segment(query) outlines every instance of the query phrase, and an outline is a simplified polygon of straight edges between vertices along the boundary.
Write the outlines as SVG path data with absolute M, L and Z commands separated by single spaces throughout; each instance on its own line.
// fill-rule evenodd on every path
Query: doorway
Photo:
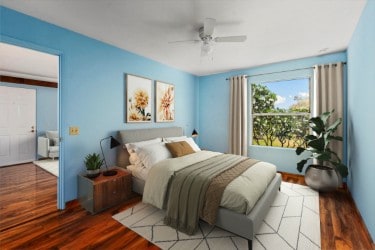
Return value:
M 54 154 L 40 154 L 38 139 L 46 136 L 46 131 L 52 131 L 56 132 L 56 140 L 51 140 L 57 148 L 60 148 L 59 117 L 60 117 L 59 92 L 59 87 L 60 53 L 49 53 L 49 49 L 40 49 L 36 50 L 14 45 L 14 43 L 24 45 L 24 42 L 11 41 L 12 44 L 0 42 L 0 55 L 2 59 L 0 62 L 0 95 L 6 95 L 12 102 L 19 97 L 11 97 L 8 92 L 34 92 L 34 102 L 23 102 L 15 107 L 16 113 L 23 109 L 34 107 L 34 116 L 31 111 L 25 111 L 29 119 L 33 115 L 35 119 L 34 125 L 29 125 L 28 132 L 30 135 L 26 144 L 26 139 L 13 141 L 19 142 L 18 151 L 13 148 L 12 155 L 19 155 L 16 157 L 8 157 L 7 162 L 2 158 L 3 152 L 10 152 L 10 147 L 6 148 L 7 142 L 2 136 L 0 128 L 0 166 L 7 165 L 12 165 L 27 162 L 35 162 L 39 160 L 55 161 L 55 171 L 57 178 L 57 196 L 59 201 L 59 191 L 61 185 L 59 175 L 60 169 L 60 155 L 59 150 L 54 149 Z M 24 151 L 29 151 L 29 157 L 23 157 Z M 4 108 L 0 108 L 0 118 L 4 113 Z M 5 118 L 0 120 L 0 126 L 4 123 Z M 33 48 L 36 46 L 31 44 L 30 47 Z M 57 207 L 62 207 L 58 202 Z M 0 97 L 1 103 L 4 98 Z M 10 118 L 14 121 L 14 117 Z M 53 173 L 45 169 L 48 172 Z

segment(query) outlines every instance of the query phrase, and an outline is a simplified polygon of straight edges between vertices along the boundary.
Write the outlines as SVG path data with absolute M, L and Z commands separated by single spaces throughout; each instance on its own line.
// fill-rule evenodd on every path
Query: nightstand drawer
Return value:
M 131 176 L 129 175 L 120 178 L 116 178 L 103 183 L 100 185 L 95 185 L 94 190 L 95 195 L 94 210 L 99 211 L 117 204 L 129 198 L 131 194 Z

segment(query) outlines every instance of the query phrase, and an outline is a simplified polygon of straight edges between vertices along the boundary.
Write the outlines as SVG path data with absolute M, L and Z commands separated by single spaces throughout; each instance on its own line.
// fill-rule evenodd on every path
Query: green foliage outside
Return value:
M 308 122 L 309 118 L 309 114 L 299 115 L 285 115 L 288 113 L 309 113 L 310 111 L 309 103 L 308 99 L 300 99 L 295 96 L 296 103 L 287 109 L 276 108 L 275 104 L 277 100 L 277 95 L 271 91 L 266 86 L 259 84 L 251 84 L 252 98 L 253 124 L 253 138 L 252 145 L 268 146 L 292 148 L 303 146 L 305 146 L 304 138 L 309 132 Z M 273 115 L 256 115 L 261 113 L 273 113 Z

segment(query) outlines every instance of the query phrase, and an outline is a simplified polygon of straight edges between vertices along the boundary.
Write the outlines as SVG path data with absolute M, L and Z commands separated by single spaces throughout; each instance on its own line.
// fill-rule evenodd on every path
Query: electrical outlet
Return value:
M 71 126 L 70 128 L 69 126 L 69 135 L 79 135 L 79 127 L 75 126 Z

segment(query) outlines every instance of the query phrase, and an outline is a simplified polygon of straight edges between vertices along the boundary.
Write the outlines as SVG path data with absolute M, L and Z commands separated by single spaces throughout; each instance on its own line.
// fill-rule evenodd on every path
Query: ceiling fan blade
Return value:
M 214 38 L 214 41 L 217 42 L 244 42 L 247 38 L 246 34 L 241 36 L 234 36 L 218 37 Z
M 171 41 L 167 43 L 170 44 L 179 44 L 194 43 L 198 43 L 202 41 L 200 40 L 181 40 L 179 41 Z
M 205 36 L 212 36 L 213 32 L 214 32 L 214 28 L 216 23 L 216 19 L 210 18 L 206 18 L 204 21 L 204 27 L 203 32 Z

